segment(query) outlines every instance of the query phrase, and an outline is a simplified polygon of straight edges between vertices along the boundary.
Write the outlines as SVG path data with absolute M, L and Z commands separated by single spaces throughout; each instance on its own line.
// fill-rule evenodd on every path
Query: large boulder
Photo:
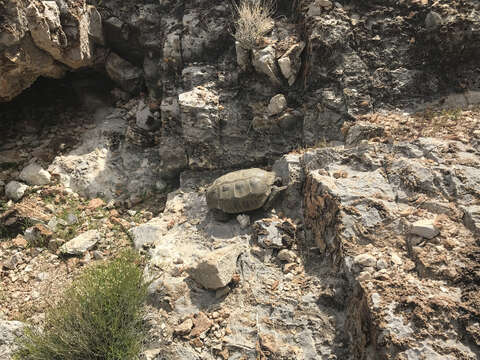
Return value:
M 27 2 L 7 0 L 0 10 L 2 21 L 0 28 L 0 101 L 9 101 L 31 85 L 40 76 L 61 78 L 67 69 L 76 69 L 92 65 L 95 57 L 95 42 L 102 43 L 102 25 L 100 16 L 94 7 L 87 5 L 85 0 L 67 3 L 61 2 L 61 7 L 54 1 L 43 1 L 35 0 Z
M 21 179 L 30 185 L 44 185 L 49 183 L 51 179 L 51 174 L 40 166 L 39 164 L 33 163 L 24 168 L 20 174 L 20 179 Z

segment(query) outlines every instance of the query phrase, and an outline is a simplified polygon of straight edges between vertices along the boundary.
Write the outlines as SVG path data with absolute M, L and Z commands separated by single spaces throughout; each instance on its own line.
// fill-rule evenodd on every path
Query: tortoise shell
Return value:
M 271 193 L 272 186 L 275 182 L 276 176 L 275 172 L 270 172 L 257 168 L 251 168 L 228 173 L 216 179 L 213 183 L 207 190 L 207 204 L 210 209 L 219 209 L 227 213 L 234 214 L 254 210 L 263 206 Z

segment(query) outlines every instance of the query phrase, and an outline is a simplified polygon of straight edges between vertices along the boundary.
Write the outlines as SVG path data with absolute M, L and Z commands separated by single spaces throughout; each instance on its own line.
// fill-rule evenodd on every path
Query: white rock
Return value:
M 400 256 L 399 256 L 395 253 L 391 252 L 393 253 L 390 254 L 392 262 L 397 265 L 402 265 L 403 263 L 403 261 Z
M 51 174 L 40 166 L 39 164 L 33 163 L 24 168 L 20 174 L 20 178 L 28 184 L 31 185 L 44 185 L 49 183 L 51 179 Z
M 77 255 L 81 255 L 87 251 L 94 247 L 101 237 L 100 233 L 96 230 L 90 230 L 86 232 L 79 235 L 73 239 L 69 241 L 60 247 L 60 251 L 65 254 Z
M 425 220 L 420 220 L 412 224 L 412 226 L 410 232 L 412 234 L 420 236 L 424 238 L 431 239 L 438 235 L 440 232 L 438 228 L 433 224 L 433 220 L 423 219 Z
M 250 223 L 250 217 L 247 215 L 243 214 L 239 214 L 236 218 L 239 223 L 241 228 L 244 229 L 248 227 Z
M 293 85 L 296 80 L 302 64 L 301 59 L 301 54 L 305 47 L 305 42 L 301 42 L 296 44 L 292 45 L 286 53 L 282 55 L 278 62 L 282 75 L 287 79 L 289 86 Z
M 190 275 L 200 284 L 207 289 L 217 289 L 225 287 L 231 280 L 235 272 L 237 259 L 243 250 L 243 247 L 235 244 L 211 252 L 201 259 L 199 261 L 195 267 L 189 270 Z
M 12 344 L 17 336 L 20 335 L 25 325 L 24 323 L 17 321 L 9 321 L 0 319 L 0 345 Z
M 28 186 L 22 183 L 15 181 L 10 181 L 5 188 L 5 194 L 8 198 L 13 200 L 16 201 L 20 200 L 24 195 L 26 190 L 28 189 Z
M 268 106 L 268 109 L 269 115 L 275 115 L 279 114 L 285 110 L 287 106 L 287 102 L 285 96 L 282 94 L 278 94 L 273 97 L 272 97 Z

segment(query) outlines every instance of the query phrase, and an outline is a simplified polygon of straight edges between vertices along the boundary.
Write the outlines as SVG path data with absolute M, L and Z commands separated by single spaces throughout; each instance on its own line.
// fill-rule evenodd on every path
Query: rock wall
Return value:
M 95 7 L 88 5 L 83 1 L 78 2 L 52 1 L 39 1 L 7 0 L 2 3 L 0 10 L 0 101 L 9 101 L 31 85 L 40 76 L 58 78 L 62 77 L 66 71 L 94 65 L 97 54 L 95 50 L 95 43 L 103 43 L 103 36 L 101 18 Z
M 391 2 L 357 2 L 303 1 L 295 8 L 280 4 L 271 30 L 253 50 L 244 50 L 231 34 L 231 7 L 222 3 L 213 6 L 209 1 L 191 0 L 180 3 L 172 1 L 127 3 L 116 0 L 106 0 L 96 9 L 90 5 L 60 1 L 23 3 L 11 0 L 7 2 L 1 16 L 7 20 L 3 34 L 0 98 L 9 100 L 41 75 L 59 77 L 66 71 L 92 65 L 98 59 L 104 62 L 106 72 L 125 93 L 123 98 L 146 89 L 148 96 L 140 95 L 146 109 L 129 130 L 129 134 L 163 149 L 172 143 L 180 144 L 187 158 L 185 168 L 194 169 L 233 168 L 267 163 L 296 148 L 343 140 L 342 126 L 354 120 L 357 115 L 392 106 L 409 108 L 448 92 L 479 89 L 479 77 L 475 60 L 479 54 L 479 9 L 476 3 L 453 3 L 443 0 L 431 5 L 421 1 Z M 270 100 L 281 94 L 286 102 L 280 111 L 273 113 L 269 109 Z
M 369 359 L 369 348 L 377 358 L 402 358 L 475 359 L 480 352 L 478 318 L 478 286 L 471 283 L 478 280 L 478 223 L 477 209 L 480 163 L 478 146 L 430 138 L 421 138 L 413 142 L 400 142 L 393 145 L 374 143 L 347 148 L 321 149 L 305 153 L 304 159 L 307 176 L 305 188 L 305 224 L 310 238 L 315 241 L 322 255 L 329 259 L 336 268 L 345 273 L 350 282 L 352 291 L 347 302 L 346 330 L 351 338 L 352 351 L 358 359 Z

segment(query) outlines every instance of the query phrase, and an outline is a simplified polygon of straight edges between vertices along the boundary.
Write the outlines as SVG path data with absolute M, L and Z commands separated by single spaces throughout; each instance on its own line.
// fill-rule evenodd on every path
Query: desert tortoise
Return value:
M 208 208 L 221 210 L 226 213 L 234 214 L 254 210 L 260 208 L 271 201 L 274 197 L 280 191 L 286 188 L 273 185 L 282 180 L 275 173 L 256 168 L 251 168 L 228 173 L 215 180 L 212 185 L 208 188 L 206 197 Z

